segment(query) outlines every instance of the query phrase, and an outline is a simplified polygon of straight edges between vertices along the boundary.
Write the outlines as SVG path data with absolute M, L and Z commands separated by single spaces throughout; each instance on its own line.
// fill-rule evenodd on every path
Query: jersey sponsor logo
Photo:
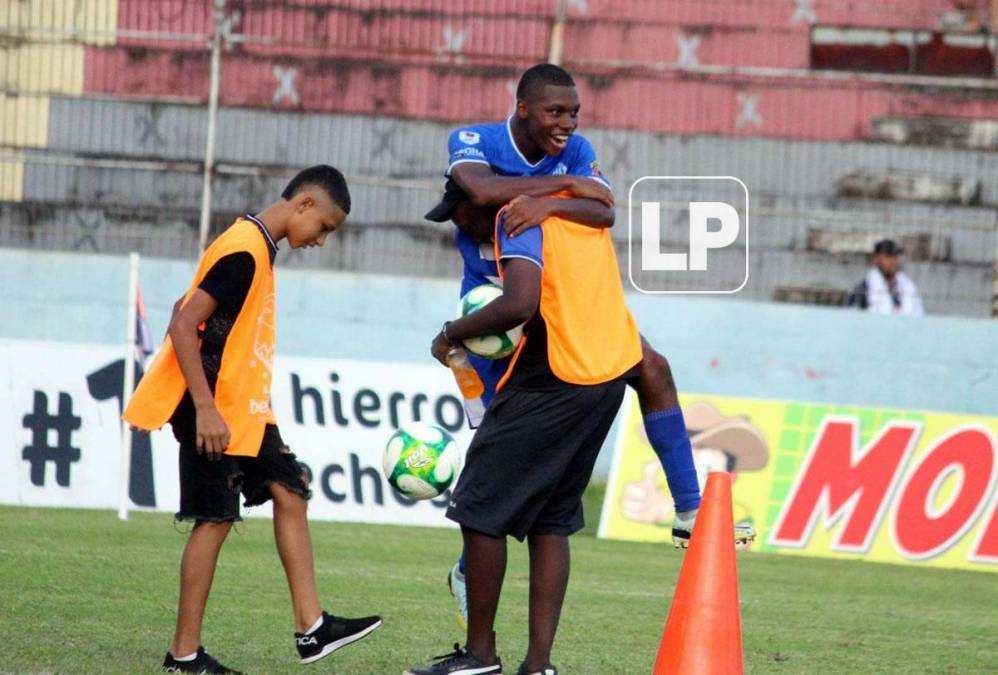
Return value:
M 270 410 L 270 404 L 268 400 L 261 401 L 256 399 L 250 399 L 249 403 L 250 413 L 252 415 L 258 415 L 267 414 Z
M 479 143 L 480 139 L 480 134 L 472 131 L 463 130 L 459 132 L 459 140 L 464 143 L 470 145 L 474 145 Z
M 604 177 L 600 169 L 599 163 L 596 160 L 590 163 L 591 176 Z
M 552 172 L 552 175 L 567 175 L 568 170 L 567 166 L 563 163 L 559 162 L 555 168 Z
M 485 158 L 484 153 L 479 148 L 469 147 L 459 149 L 452 154 L 452 157 L 457 158 L 470 156 L 471 157 Z

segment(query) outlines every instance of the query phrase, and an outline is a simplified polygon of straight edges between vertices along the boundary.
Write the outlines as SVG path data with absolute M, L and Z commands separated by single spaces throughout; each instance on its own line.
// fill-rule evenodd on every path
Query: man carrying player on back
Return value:
M 504 213 L 504 230 L 513 237 L 553 216 L 596 228 L 612 227 L 615 215 L 609 182 L 602 176 L 592 145 L 576 131 L 580 106 L 575 83 L 567 71 L 553 64 L 539 64 L 525 71 L 517 87 L 515 112 L 504 122 L 461 127 L 449 136 L 448 186 L 443 201 L 426 215 L 429 220 L 444 222 L 452 218 L 457 206 L 467 199 L 471 206 L 507 207 Z M 628 381 L 638 394 L 648 440 L 663 466 L 676 511 L 672 532 L 674 546 L 687 547 L 701 497 L 690 443 L 668 361 L 642 338 L 642 359 L 638 367 L 638 377 Z M 468 230 L 459 227 L 455 241 L 464 261 L 461 295 L 479 284 L 497 282 L 496 260 L 487 229 L 477 237 Z M 489 404 L 498 381 L 508 367 L 508 359 L 491 361 L 468 355 L 486 385 L 485 404 Z M 462 626 L 467 616 L 463 555 L 448 574 L 448 583 L 457 601 Z M 755 532 L 743 526 L 735 529 L 736 541 L 743 544 L 753 540 Z M 558 193 L 568 193 L 568 198 L 552 197 Z

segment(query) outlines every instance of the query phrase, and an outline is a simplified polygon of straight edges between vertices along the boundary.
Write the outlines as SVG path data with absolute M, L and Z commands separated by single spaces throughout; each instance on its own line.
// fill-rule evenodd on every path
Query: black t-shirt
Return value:
M 242 308 L 249 291 L 255 271 L 255 260 L 249 252 L 236 252 L 223 257 L 215 263 L 197 287 L 212 296 L 218 302 L 218 307 L 206 320 L 204 329 L 199 331 L 201 342 L 201 362 L 210 388 L 214 392 L 221 365 L 222 356 L 227 338 Z M 189 392 L 186 392 L 170 420 L 175 435 L 179 441 L 193 440 L 196 428 L 195 412 Z M 269 244 L 271 265 L 276 255 L 277 248 L 255 218 L 247 216 L 261 228 L 261 234 Z
M 536 391 L 552 391 L 577 385 L 570 384 L 557 377 L 552 371 L 548 355 L 548 342 L 546 324 L 539 311 L 523 328 L 528 338 L 507 383 L 507 387 L 514 389 Z M 631 380 L 638 378 L 640 361 L 615 379 Z
M 551 369 L 548 354 L 548 345 L 546 324 L 539 310 L 523 327 L 527 339 L 506 385 L 513 389 L 540 391 L 551 391 L 574 386 L 557 377 Z
M 205 323 L 204 329 L 200 331 L 202 365 L 209 383 L 213 390 L 220 368 L 222 355 L 227 338 L 247 297 L 255 269 L 255 261 L 249 252 L 237 252 L 221 258 L 209 271 L 199 285 L 199 289 L 209 294 L 218 302 L 218 306 Z

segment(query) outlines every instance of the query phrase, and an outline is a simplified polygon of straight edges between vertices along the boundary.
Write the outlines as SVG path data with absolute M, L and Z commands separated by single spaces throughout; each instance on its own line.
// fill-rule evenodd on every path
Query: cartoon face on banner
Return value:
M 750 522 L 760 533 L 752 549 L 771 552 L 998 571 L 998 419 L 937 413 L 716 397 L 686 396 L 681 400 L 701 481 L 708 471 L 725 470 L 731 473 L 735 522 Z M 629 394 L 616 447 L 600 525 L 601 537 L 640 541 L 669 541 L 674 509 L 660 464 L 648 445 L 635 397 Z
M 693 451 L 694 462 L 701 491 L 705 486 L 708 473 L 715 471 L 731 472 L 733 485 L 741 472 L 759 471 L 767 465 L 769 454 L 767 443 L 759 429 L 746 416 L 722 414 L 715 405 L 708 401 L 698 401 L 682 408 Z M 673 501 L 665 482 L 664 473 L 648 442 L 640 416 L 632 432 L 653 458 L 645 462 L 640 479 L 625 484 L 620 500 L 620 510 L 624 518 L 635 522 L 663 527 L 670 526 L 675 512 Z M 752 523 L 754 519 L 749 504 L 735 502 L 735 521 Z

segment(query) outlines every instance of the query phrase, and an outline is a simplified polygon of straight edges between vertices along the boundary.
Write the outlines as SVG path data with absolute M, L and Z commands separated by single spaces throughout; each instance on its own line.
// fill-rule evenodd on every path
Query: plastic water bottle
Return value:
M 471 428 L 477 428 L 485 414 L 485 407 L 482 399 L 485 389 L 483 382 L 477 372 L 471 364 L 466 352 L 458 347 L 454 347 L 446 354 L 446 361 L 453 373 L 464 400 L 465 411 Z

